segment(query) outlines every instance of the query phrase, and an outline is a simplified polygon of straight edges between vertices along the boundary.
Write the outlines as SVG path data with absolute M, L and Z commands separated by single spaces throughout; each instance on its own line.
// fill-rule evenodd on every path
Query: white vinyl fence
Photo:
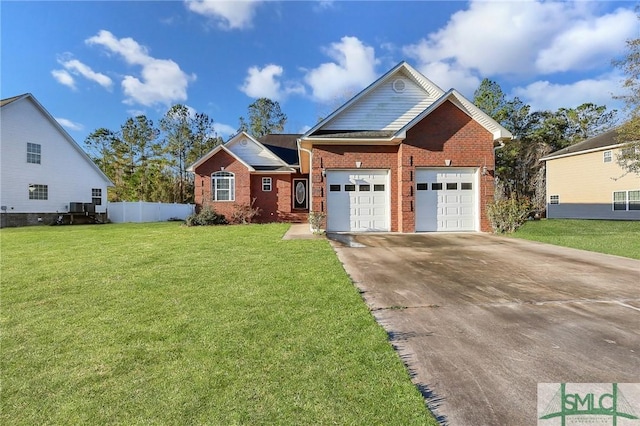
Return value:
M 109 202 L 107 205 L 108 213 L 108 217 L 113 223 L 136 222 L 158 222 L 167 221 L 170 219 L 186 219 L 186 217 L 195 212 L 195 204 L 177 204 L 165 203 L 143 202 Z

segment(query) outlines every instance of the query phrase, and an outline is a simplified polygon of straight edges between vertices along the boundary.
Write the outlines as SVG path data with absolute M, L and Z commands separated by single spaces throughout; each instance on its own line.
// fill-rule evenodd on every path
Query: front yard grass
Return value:
M 575 220 L 567 219 L 548 219 L 537 221 L 529 221 L 513 235 L 514 237 L 591 251 L 638 259 L 640 259 L 640 221 Z
M 185 228 L 175 223 L 2 229 L 1 233 L 1 368 L 0 423 L 16 425 L 49 424 L 345 424 L 384 425 L 436 424 L 382 328 L 377 325 L 326 240 L 282 241 L 287 224 Z

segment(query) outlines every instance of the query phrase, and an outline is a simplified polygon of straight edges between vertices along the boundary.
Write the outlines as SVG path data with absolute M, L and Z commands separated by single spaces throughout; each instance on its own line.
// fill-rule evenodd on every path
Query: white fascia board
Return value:
M 211 150 L 206 154 L 199 159 L 197 161 L 187 168 L 187 171 L 192 172 L 194 172 L 197 167 L 198 167 L 207 160 L 221 150 L 222 146 L 223 145 L 217 145 Z
M 244 131 L 234 136 L 234 138 L 227 143 L 227 146 L 234 144 L 239 140 L 238 136 L 243 135 L 249 139 L 254 143 L 260 148 L 264 150 L 275 160 L 284 166 L 289 167 L 287 163 L 265 146 L 256 139 Z
M 513 135 L 505 128 L 456 90 L 452 89 L 452 93 L 455 97 L 465 108 L 469 110 L 468 114 L 494 135 L 494 140 L 500 141 L 513 139 Z
M 230 150 L 223 145 L 218 145 L 212 150 L 204 156 L 191 166 L 186 169 L 190 172 L 195 172 L 195 169 L 222 150 L 223 150 L 235 159 L 242 164 L 251 172 L 256 171 L 253 167 L 248 164 L 242 159 L 236 155 Z
M 309 142 L 316 145 L 395 145 L 399 144 L 403 141 L 406 134 L 399 134 L 397 133 L 391 137 L 383 139 L 379 138 L 371 139 L 339 138 L 317 138 L 313 137 L 301 140 L 303 142 Z
M 399 130 L 395 135 L 403 134 L 406 138 L 406 132 L 442 105 L 445 101 L 449 100 L 462 111 L 482 126 L 493 135 L 494 141 L 499 141 L 508 140 L 513 138 L 512 134 L 506 129 L 477 107 L 454 89 L 450 89 L 421 113 Z
M 559 155 L 555 155 L 551 154 L 541 158 L 539 161 L 547 161 L 552 160 L 584 154 L 586 154 L 601 151 L 605 151 L 620 148 L 626 145 L 626 143 L 620 143 L 622 144 L 617 144 L 584 150 L 567 153 Z
M 40 103 L 31 93 L 28 93 L 8 104 L 2 108 L 6 108 L 25 100 L 29 99 L 36 107 L 54 126 L 73 147 L 91 166 L 105 182 L 108 186 L 113 187 L 115 185 L 93 161 L 88 155 L 80 146 L 69 134 L 62 126 Z
M 281 170 L 277 171 L 271 170 L 273 171 L 265 170 L 256 170 L 251 173 L 253 174 L 259 175 L 262 174 L 289 174 L 296 173 L 296 169 L 290 168 L 290 170 Z

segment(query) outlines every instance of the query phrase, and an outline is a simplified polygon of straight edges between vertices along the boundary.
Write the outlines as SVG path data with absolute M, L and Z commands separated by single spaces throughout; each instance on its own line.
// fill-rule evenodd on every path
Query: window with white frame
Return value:
M 612 162 L 612 151 L 608 150 L 603 152 L 603 161 L 604 163 L 608 163 Z
M 631 190 L 627 191 L 615 191 L 613 194 L 613 211 L 623 211 L 640 210 L 640 190 Z
M 29 184 L 28 188 L 29 198 L 31 200 L 48 200 L 48 186 L 39 184 Z
M 212 183 L 211 182 L 212 192 L 212 199 L 215 201 L 235 201 L 235 177 L 233 173 L 224 171 L 219 172 L 216 172 L 211 175 Z
M 102 189 L 100 188 L 92 188 L 92 203 L 95 205 L 101 205 L 102 203 Z
M 41 164 L 41 145 L 39 144 L 31 143 L 27 143 L 27 163 L 40 164 Z
M 272 178 L 270 177 L 263 177 L 262 180 L 262 190 L 266 192 L 268 192 L 272 190 Z
M 550 195 L 550 204 L 559 204 L 559 195 Z

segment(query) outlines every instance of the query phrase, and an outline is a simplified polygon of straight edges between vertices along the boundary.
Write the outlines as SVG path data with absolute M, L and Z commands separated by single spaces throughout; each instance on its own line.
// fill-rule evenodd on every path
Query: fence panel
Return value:
M 108 217 L 111 222 L 115 223 L 134 222 L 138 223 L 143 222 L 158 222 L 167 221 L 174 218 L 183 220 L 195 211 L 195 204 L 180 204 L 144 202 L 109 202 L 107 205 Z

